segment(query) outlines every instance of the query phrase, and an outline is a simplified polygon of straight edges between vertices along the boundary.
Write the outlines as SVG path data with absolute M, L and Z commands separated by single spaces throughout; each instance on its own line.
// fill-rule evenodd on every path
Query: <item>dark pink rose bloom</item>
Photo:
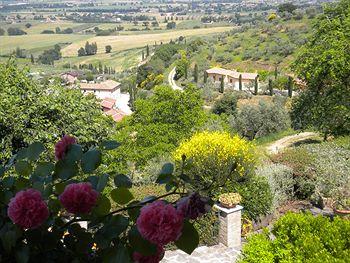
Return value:
M 138 252 L 134 252 L 133 255 L 133 257 L 134 263 L 156 263 L 160 262 L 164 255 L 164 250 L 162 246 L 158 246 L 157 249 L 157 251 L 155 255 L 145 256 Z
M 62 139 L 55 144 L 55 156 L 56 160 L 61 160 L 64 158 L 69 146 L 76 143 L 77 142 L 75 138 L 71 136 L 67 135 L 65 135 Z
M 59 200 L 68 212 L 75 214 L 85 214 L 90 212 L 96 203 L 99 193 L 92 188 L 91 184 L 86 182 L 80 183 L 73 183 L 66 186 L 64 192 L 59 196 Z
M 197 193 L 192 193 L 192 194 L 186 197 L 180 199 L 177 203 L 177 211 L 185 218 L 192 219 L 196 219 L 201 216 L 210 211 L 210 206 L 208 203 L 208 199 L 204 197 L 202 197 Z
M 7 212 L 9 217 L 12 221 L 14 223 L 25 229 L 37 228 L 47 219 L 49 215 L 49 211 L 47 205 L 42 198 L 41 194 L 38 190 L 32 189 L 24 190 L 18 192 L 10 201 Z
M 183 224 L 183 218 L 181 214 L 179 214 L 173 206 L 162 201 L 156 201 L 152 203 L 147 205 L 142 208 L 139 216 L 136 223 L 138 229 L 140 233 L 144 238 L 152 243 L 162 246 L 167 244 L 172 241 L 176 241 L 180 237 Z

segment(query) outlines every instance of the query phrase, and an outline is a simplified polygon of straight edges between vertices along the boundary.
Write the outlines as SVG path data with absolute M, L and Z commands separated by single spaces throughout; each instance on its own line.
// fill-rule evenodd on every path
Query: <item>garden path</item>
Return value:
M 313 137 L 317 136 L 319 134 L 312 132 L 303 132 L 297 134 L 284 137 L 274 142 L 267 147 L 267 149 L 268 153 L 273 154 L 275 154 L 279 152 L 285 148 L 289 147 L 295 143 L 310 139 Z
M 166 251 L 163 259 L 160 263 L 234 263 L 236 260 L 240 252 L 237 249 L 229 248 L 221 244 L 208 247 L 207 246 L 203 246 L 196 248 L 194 252 L 190 256 L 184 252 L 180 250 L 170 251 Z

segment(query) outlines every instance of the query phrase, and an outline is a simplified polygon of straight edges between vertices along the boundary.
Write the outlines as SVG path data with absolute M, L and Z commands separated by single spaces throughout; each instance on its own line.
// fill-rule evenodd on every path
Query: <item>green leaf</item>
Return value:
M 55 174 L 60 178 L 64 180 L 71 178 L 77 175 L 78 171 L 78 167 L 76 163 L 74 163 L 68 162 L 64 160 L 61 160 L 57 162 L 55 166 Z
M 191 178 L 188 176 L 184 174 L 181 174 L 180 177 L 183 181 L 187 183 L 191 182 Z
M 140 234 L 136 226 L 133 226 L 129 231 L 128 236 L 130 244 L 135 250 L 136 251 L 146 256 L 148 256 L 156 254 L 157 250 L 157 249 L 156 245 L 153 244 L 143 238 Z
M 22 160 L 26 158 L 27 158 L 27 153 L 28 149 L 27 148 L 23 148 L 19 150 L 16 155 L 16 160 Z
M 97 184 L 96 189 L 98 192 L 102 192 L 107 184 L 108 183 L 109 175 L 107 174 L 101 174 L 103 175 L 99 176 L 99 179 Z
M 6 176 L 8 177 L 3 178 L 2 183 L 4 188 L 10 188 L 14 185 L 15 179 L 15 178 L 11 176 Z
M 19 248 L 16 248 L 15 256 L 16 260 L 17 263 L 27 263 L 29 260 L 29 251 L 30 251 L 28 246 L 23 245 Z
M 65 158 L 67 160 L 72 162 L 79 161 L 81 158 L 83 153 L 82 148 L 80 145 L 76 144 L 71 144 L 73 145 L 70 145 L 66 155 Z
M 94 211 L 97 215 L 102 216 L 108 214 L 110 212 L 111 206 L 110 200 L 105 196 L 104 195 L 100 195 L 97 202 L 96 207 L 95 206 Z
M 130 219 L 135 222 L 137 219 L 140 213 L 140 207 L 134 207 L 136 208 L 131 208 L 127 210 L 128 214 Z M 139 201 L 134 201 L 130 203 L 129 206 L 139 204 Z
M 12 248 L 16 245 L 16 241 L 17 237 L 16 236 L 16 232 L 13 230 L 8 230 L 8 231 L 2 234 L 1 234 L 0 238 L 2 242 L 2 244 L 4 248 L 7 252 L 10 252 Z
M 2 177 L 4 175 L 5 171 L 5 167 L 1 165 L 0 166 L 0 177 Z
M 129 255 L 128 250 L 126 247 L 121 244 L 119 244 L 117 245 L 119 246 L 108 249 L 106 254 L 103 257 L 103 263 L 130 263 L 132 262 Z
M 111 192 L 111 198 L 117 203 L 122 205 L 126 204 L 132 200 L 133 199 L 133 195 L 131 193 L 127 188 L 123 187 L 118 187 L 120 188 L 113 189 Z
M 123 187 L 130 188 L 132 187 L 132 183 L 131 179 L 127 176 L 122 174 L 119 174 L 114 177 L 114 183 L 116 187 Z
M 199 243 L 199 236 L 197 231 L 191 223 L 186 220 L 185 219 L 184 223 L 181 236 L 180 237 L 176 242 L 175 240 L 175 245 L 180 249 L 188 254 L 191 254 L 197 247 Z
M 15 182 L 15 187 L 17 191 L 19 191 L 28 187 L 29 183 L 29 179 L 22 177 L 21 178 L 17 178 Z
M 121 144 L 116 141 L 110 140 L 106 141 L 103 141 L 100 146 L 104 149 L 107 150 L 112 150 L 118 148 Z
M 103 223 L 103 227 L 97 231 L 96 237 L 97 239 L 97 243 L 101 243 L 98 241 L 108 241 L 107 245 L 111 240 L 115 238 L 118 238 L 120 234 L 124 232 L 127 228 L 129 224 L 129 219 L 121 215 L 115 215 L 117 216 L 112 216 L 109 218 L 104 222 Z
M 90 176 L 86 179 L 91 183 L 93 189 L 97 189 L 97 185 L 99 180 L 99 177 L 95 175 L 94 176 Z
M 25 176 L 29 176 L 29 175 L 32 171 L 32 166 L 26 161 L 18 161 L 15 165 L 15 169 L 18 174 Z
M 54 164 L 47 162 L 41 162 L 39 163 L 38 163 L 36 168 L 35 169 L 34 173 L 37 175 L 44 177 L 51 175 L 54 170 Z
M 166 184 L 170 182 L 174 179 L 174 176 L 170 174 L 160 174 L 157 179 L 156 182 L 156 183 L 161 184 Z
M 58 195 L 62 193 L 63 193 L 64 190 L 66 186 L 66 183 L 64 182 L 60 182 L 62 183 L 57 183 L 55 186 L 55 193 Z
M 40 155 L 45 149 L 44 145 L 42 143 L 38 142 L 33 142 L 27 149 L 27 158 L 32 161 L 39 159 Z
M 83 154 L 81 161 L 82 169 L 84 173 L 92 173 L 94 170 L 98 168 L 101 163 L 101 160 L 102 158 L 100 150 L 96 149 L 93 149 Z
M 162 175 L 169 175 L 173 173 L 174 169 L 174 165 L 171 163 L 165 163 L 162 167 L 162 168 L 159 174 Z

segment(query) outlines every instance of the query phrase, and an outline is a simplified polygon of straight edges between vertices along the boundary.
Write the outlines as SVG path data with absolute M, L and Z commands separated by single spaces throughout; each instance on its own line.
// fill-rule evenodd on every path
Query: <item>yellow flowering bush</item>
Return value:
M 227 132 L 214 132 L 204 131 L 195 134 L 189 139 L 181 143 L 179 147 L 175 151 L 173 155 L 176 161 L 181 161 L 183 156 L 186 156 L 186 167 L 189 172 L 188 176 L 192 179 L 196 181 L 196 186 L 200 189 L 210 190 L 209 188 L 223 187 L 228 180 L 240 180 L 240 178 L 252 173 L 255 165 L 254 146 L 249 142 L 239 137 L 238 135 L 232 136 Z

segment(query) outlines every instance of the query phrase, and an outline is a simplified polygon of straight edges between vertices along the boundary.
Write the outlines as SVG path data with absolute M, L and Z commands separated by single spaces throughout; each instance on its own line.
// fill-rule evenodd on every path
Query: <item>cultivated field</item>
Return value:
M 77 51 L 80 47 L 84 46 L 86 41 L 92 42 L 96 42 L 98 47 L 98 53 L 104 53 L 106 45 L 112 45 L 112 51 L 120 51 L 135 48 L 143 47 L 148 44 L 153 44 L 157 41 L 158 45 L 161 41 L 166 42 L 177 38 L 181 36 L 187 37 L 194 36 L 206 35 L 216 33 L 224 32 L 233 28 L 231 27 L 217 27 L 215 28 L 205 28 L 175 31 L 168 32 L 156 34 L 157 33 L 151 34 L 125 35 L 115 36 L 107 36 L 91 37 L 87 39 L 83 39 L 80 41 L 76 41 L 62 50 L 63 56 L 68 57 L 77 56 Z
M 55 44 L 68 45 L 74 42 L 78 41 L 83 41 L 91 37 L 91 35 L 65 34 L 36 34 L 32 35 L 10 36 L 0 36 L 0 55 L 4 55 L 10 53 L 18 47 L 26 50 L 28 54 L 32 53 L 35 54 L 35 53 L 43 51 L 43 50 L 52 48 Z

